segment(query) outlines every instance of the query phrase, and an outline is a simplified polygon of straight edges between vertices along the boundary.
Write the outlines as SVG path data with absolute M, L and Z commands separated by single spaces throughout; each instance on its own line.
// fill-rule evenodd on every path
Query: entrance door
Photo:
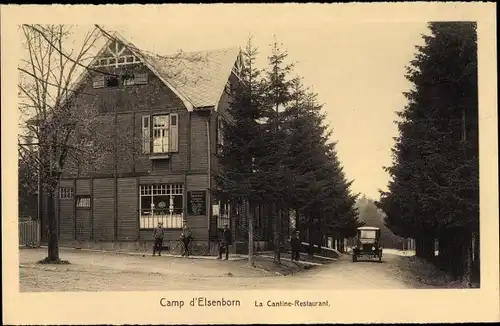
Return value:
M 76 240 L 79 241 L 86 241 L 90 240 L 91 231 L 90 218 L 91 210 L 87 209 L 78 209 L 77 207 L 76 214 Z

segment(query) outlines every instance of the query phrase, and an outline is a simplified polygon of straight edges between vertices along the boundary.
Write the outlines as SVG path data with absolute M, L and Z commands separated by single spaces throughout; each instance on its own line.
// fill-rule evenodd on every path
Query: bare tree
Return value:
M 57 218 L 55 212 L 55 199 L 58 184 L 63 170 L 94 171 L 112 155 L 117 163 L 119 154 L 132 149 L 133 156 L 125 159 L 133 160 L 141 150 L 141 137 L 134 137 L 133 129 L 122 130 L 118 140 L 116 109 L 103 102 L 94 94 L 84 92 L 85 83 L 78 82 L 77 78 L 87 71 L 89 75 L 100 74 L 116 76 L 119 72 L 90 66 L 98 52 L 94 50 L 102 39 L 122 42 L 121 40 L 98 25 L 86 33 L 79 45 L 75 41 L 75 26 L 67 25 L 21 25 L 19 31 L 22 35 L 25 56 L 21 60 L 18 70 L 20 75 L 18 86 L 21 133 L 18 138 L 18 150 L 21 161 L 28 162 L 30 167 L 35 169 L 40 181 L 40 190 L 47 199 L 48 227 L 48 255 L 45 262 L 60 262 L 58 246 Z M 207 58 L 194 54 L 179 53 L 169 57 L 162 57 L 137 48 L 130 44 L 126 44 L 133 52 L 138 53 L 144 60 L 162 67 L 161 73 L 176 84 L 189 83 L 196 83 L 197 79 L 189 80 L 189 73 L 181 69 L 175 70 L 171 68 L 195 63 L 200 67 L 207 63 Z M 115 121 L 115 128 L 103 127 L 111 121 Z
M 48 227 L 48 256 L 44 261 L 54 263 L 60 262 L 58 246 L 57 224 L 54 201 L 59 180 L 62 172 L 69 162 L 80 164 L 99 164 L 99 160 L 108 152 L 114 150 L 114 145 L 106 135 L 95 136 L 95 131 L 99 121 L 99 114 L 95 96 L 73 88 L 76 78 L 82 73 L 82 69 L 90 69 L 87 65 L 93 58 L 92 51 L 102 34 L 94 28 L 85 35 L 81 44 L 74 46 L 73 27 L 66 25 L 22 25 L 20 29 L 26 54 L 18 67 L 20 73 L 18 86 L 19 92 L 19 108 L 21 120 L 21 134 L 18 138 L 18 151 L 21 161 L 30 162 L 31 167 L 39 174 L 42 193 L 47 197 Z M 75 101 L 76 96 L 89 96 L 92 100 L 83 102 Z

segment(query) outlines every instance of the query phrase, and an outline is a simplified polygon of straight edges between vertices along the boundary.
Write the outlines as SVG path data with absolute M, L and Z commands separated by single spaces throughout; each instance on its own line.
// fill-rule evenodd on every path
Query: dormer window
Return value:
M 106 86 L 109 87 L 115 87 L 119 85 L 119 82 L 117 77 L 115 76 L 107 76 L 106 81 Z

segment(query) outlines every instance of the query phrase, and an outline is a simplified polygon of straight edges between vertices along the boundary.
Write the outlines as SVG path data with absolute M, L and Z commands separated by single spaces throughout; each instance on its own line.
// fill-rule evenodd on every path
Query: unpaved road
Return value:
M 245 261 L 220 261 L 213 259 L 186 259 L 171 257 L 132 256 L 121 254 L 107 254 L 92 252 L 69 250 L 61 250 L 61 258 L 69 260 L 71 265 L 41 265 L 33 263 L 45 257 L 47 251 L 43 249 L 20 250 L 20 292 L 47 291 L 115 291 L 184 290 L 234 290 L 265 289 L 327 290 L 350 289 L 388 289 L 431 288 L 417 282 L 400 268 L 402 260 L 408 258 L 394 255 L 386 255 L 383 262 L 352 262 L 349 256 L 343 256 L 335 262 L 293 275 L 285 276 L 278 276 L 273 273 L 247 267 Z

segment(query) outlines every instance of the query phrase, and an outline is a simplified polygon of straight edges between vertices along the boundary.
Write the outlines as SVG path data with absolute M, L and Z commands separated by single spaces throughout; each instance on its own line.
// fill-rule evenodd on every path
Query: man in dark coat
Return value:
M 299 261 L 300 253 L 299 255 L 300 249 L 300 238 L 299 231 L 296 231 L 292 233 L 290 241 L 292 254 L 291 255 L 291 260 Z
M 219 257 L 216 259 L 222 259 L 222 254 L 224 250 L 226 255 L 225 260 L 228 260 L 229 254 L 229 246 L 232 245 L 232 235 L 230 229 L 229 231 L 228 224 L 224 225 L 224 231 L 223 229 L 222 239 L 219 250 Z
M 164 230 L 162 226 L 163 222 L 159 221 L 161 222 L 158 222 L 158 226 L 153 230 L 153 234 L 154 244 L 153 251 L 153 255 L 154 257 L 156 252 L 158 249 L 158 255 L 161 256 L 161 253 L 163 246 Z
M 188 225 L 187 226 L 187 221 L 184 221 L 184 225 L 180 236 L 182 243 L 183 241 L 184 248 L 182 256 L 188 257 L 190 253 L 189 252 L 189 244 L 192 239 L 192 233 Z

